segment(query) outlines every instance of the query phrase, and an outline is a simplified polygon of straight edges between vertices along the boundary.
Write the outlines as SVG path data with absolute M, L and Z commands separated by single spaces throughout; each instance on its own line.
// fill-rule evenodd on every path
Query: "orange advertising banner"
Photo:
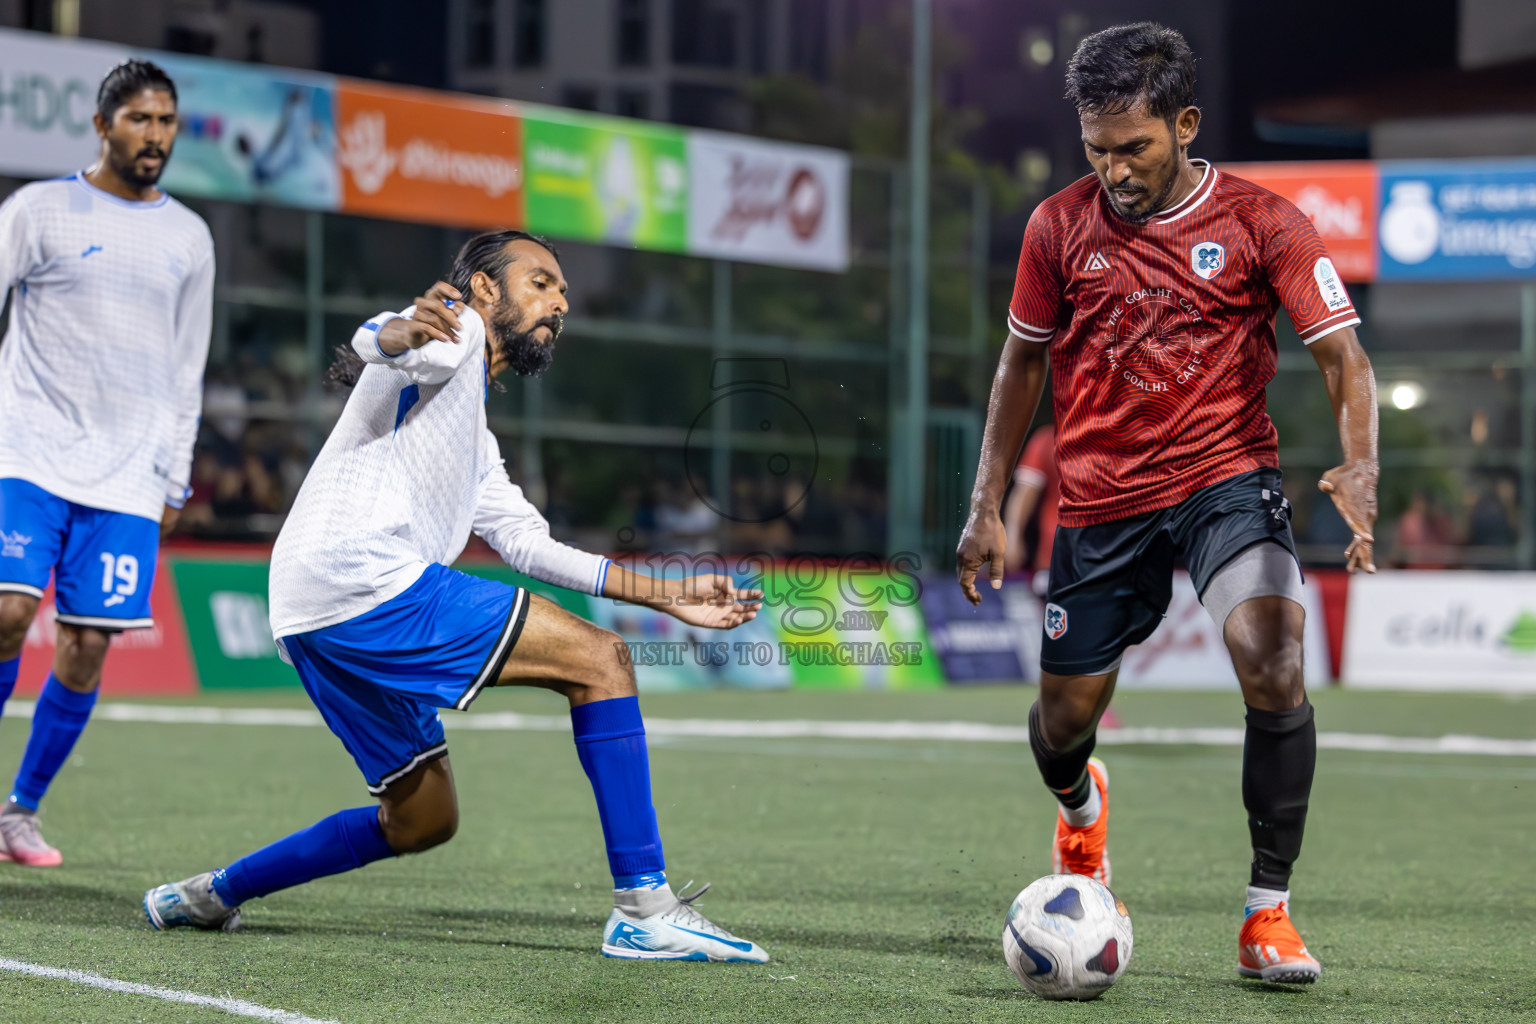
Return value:
M 1367 282 L 1375 279 L 1377 266 L 1376 224 L 1381 171 L 1370 161 L 1325 161 L 1313 162 L 1230 164 L 1221 168 L 1288 199 L 1311 218 L 1341 276 L 1348 282 Z
M 513 104 L 342 79 L 336 86 L 337 160 L 341 170 L 342 212 L 395 219 L 474 228 L 522 226 L 525 222 L 523 187 L 523 124 Z

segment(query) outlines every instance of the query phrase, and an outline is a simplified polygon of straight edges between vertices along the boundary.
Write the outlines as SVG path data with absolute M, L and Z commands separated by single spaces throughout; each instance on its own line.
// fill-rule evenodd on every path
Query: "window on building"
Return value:
M 597 111 L 599 107 L 599 93 L 596 87 L 589 85 L 571 83 L 562 87 L 562 105 L 568 108 L 592 111 Z
M 616 62 L 620 67 L 642 67 L 650 64 L 650 0 L 617 0 Z
M 747 0 L 746 12 L 747 16 L 747 38 L 748 56 L 751 72 L 758 75 L 767 74 L 769 69 L 770 25 L 770 10 L 768 0 Z
M 495 55 L 496 0 L 470 0 L 467 9 L 465 45 L 466 64 L 471 67 L 486 67 L 494 65 Z
M 545 0 L 514 0 L 514 11 L 513 64 L 519 68 L 540 68 L 545 63 L 547 23 Z
M 734 68 L 737 63 L 737 11 L 720 0 L 673 0 L 672 54 L 675 64 L 719 68 Z
M 828 62 L 828 16 L 824 0 L 792 0 L 789 24 L 789 68 L 819 80 L 826 78 Z
M 650 115 L 649 93 L 645 90 L 633 89 L 618 89 L 615 96 L 615 111 L 619 116 L 642 119 L 648 119 Z

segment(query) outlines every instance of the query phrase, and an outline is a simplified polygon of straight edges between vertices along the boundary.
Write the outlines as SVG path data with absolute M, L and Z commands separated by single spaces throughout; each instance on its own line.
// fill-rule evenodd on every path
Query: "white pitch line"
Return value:
M 195 993 L 114 979 L 88 972 L 37 965 L 0 957 L 0 969 L 28 975 L 67 981 L 113 992 L 151 997 L 165 1001 L 207 1007 L 276 1024 L 339 1024 L 333 1020 L 313 1018 L 299 1013 L 271 1008 L 239 999 L 208 996 Z
M 751 739 L 825 739 L 1028 744 L 1027 727 L 966 722 L 668 719 L 646 718 L 647 732 L 655 736 Z M 111 702 L 98 705 L 94 717 L 111 721 L 168 724 L 324 726 L 323 718 L 314 710 L 162 705 Z M 1507 757 L 1536 757 L 1536 741 L 1450 734 L 1436 737 L 1411 737 L 1340 732 L 1319 732 L 1318 745 L 1323 749 L 1412 754 L 1460 754 Z M 1098 731 L 1098 742 L 1106 745 L 1203 746 L 1222 747 L 1243 746 L 1243 728 L 1185 728 L 1125 727 Z M 567 716 L 498 712 L 444 716 L 444 726 L 455 730 L 567 732 L 571 725 Z M 6 714 L 29 719 L 34 703 L 17 700 L 6 704 Z

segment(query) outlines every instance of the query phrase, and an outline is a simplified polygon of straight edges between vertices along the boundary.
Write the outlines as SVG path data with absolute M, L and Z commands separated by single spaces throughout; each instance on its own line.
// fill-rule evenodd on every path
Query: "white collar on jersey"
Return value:
M 1148 220 L 1148 224 L 1165 224 L 1174 222 L 1186 216 L 1199 206 L 1212 192 L 1219 173 L 1209 161 L 1197 158 L 1189 161 L 1192 167 L 1203 165 L 1204 171 L 1200 180 L 1193 192 L 1181 202 Z

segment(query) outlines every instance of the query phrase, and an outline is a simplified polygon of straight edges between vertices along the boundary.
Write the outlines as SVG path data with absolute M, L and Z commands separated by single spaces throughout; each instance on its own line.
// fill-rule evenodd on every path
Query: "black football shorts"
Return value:
M 1281 492 L 1281 473 L 1265 467 L 1204 487 L 1177 505 L 1136 516 L 1082 527 L 1057 527 L 1053 549 L 1041 657 L 1042 670 L 1061 675 L 1101 674 L 1117 666 L 1125 648 L 1146 640 L 1155 630 L 1170 604 L 1176 559 L 1189 571 L 1196 591 L 1203 595 L 1212 577 L 1229 560 L 1255 543 L 1273 540 L 1295 556 L 1290 505 Z

